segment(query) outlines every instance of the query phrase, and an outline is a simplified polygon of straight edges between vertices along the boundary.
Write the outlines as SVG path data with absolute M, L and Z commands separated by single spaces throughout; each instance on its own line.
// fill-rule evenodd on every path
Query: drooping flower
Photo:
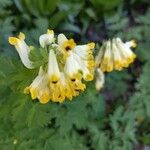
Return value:
M 46 34 L 41 35 L 39 38 L 39 42 L 42 48 L 43 46 L 43 48 L 49 45 L 54 42 L 55 38 L 54 40 L 54 32 L 55 31 L 51 30 L 48 29 Z
M 29 59 L 30 48 L 29 47 L 25 42 L 24 39 L 25 41 L 25 36 L 21 31 L 18 37 L 19 38 L 13 37 L 9 37 L 9 38 L 8 40 L 11 45 L 14 45 L 21 59 L 21 60 L 25 67 L 29 68 L 30 69 L 34 68 L 33 67 L 32 63 Z
M 98 69 L 97 67 L 96 72 L 96 78 L 95 87 L 97 91 L 99 91 L 103 88 L 105 80 L 105 78 L 104 74 L 99 67 Z
M 88 68 L 88 65 L 85 60 L 82 60 L 77 54 L 73 53 L 72 53 L 74 60 L 78 63 L 80 67 L 79 71 L 82 75 L 82 76 L 85 81 L 89 81 L 93 80 L 93 71 Z
M 122 42 L 120 38 L 117 38 L 116 40 L 116 44 L 117 46 L 120 50 L 121 55 L 124 60 L 124 64 L 122 64 L 128 67 L 129 64 L 133 62 L 136 57 L 136 56 L 132 51 L 130 48 L 131 47 L 135 48 L 136 46 L 136 44 L 134 40 L 129 41 L 125 43 Z
M 64 67 L 64 70 L 68 77 L 73 80 L 73 79 L 77 80 L 75 79 L 81 79 L 81 75 L 80 70 L 81 72 L 81 67 L 74 57 L 72 52 L 71 54 L 70 52 L 70 56 L 66 59 L 66 63 Z
M 83 66 L 85 68 L 84 66 L 86 66 L 87 69 L 86 70 L 92 74 L 93 74 L 95 65 L 93 53 L 93 50 L 95 46 L 95 43 L 89 43 L 85 45 L 77 45 L 73 50 L 74 53 L 79 56 L 79 57 L 81 61 L 79 61 L 79 60 L 78 58 L 78 62 L 80 62 L 82 61 L 83 63 L 84 64 L 80 66 Z M 87 80 L 93 80 L 91 79 L 93 78 L 89 79 Z
M 93 60 L 92 50 L 94 49 L 95 45 L 95 43 L 88 43 L 90 44 L 82 45 L 77 45 L 73 50 L 76 54 L 80 56 L 82 59 L 87 60 L 92 58 Z
M 37 98 L 38 98 L 40 102 L 44 104 L 45 103 L 47 103 L 50 99 L 50 93 L 51 93 L 48 86 L 48 77 L 46 73 L 44 71 L 42 67 L 41 66 L 38 74 L 38 75 L 33 81 L 30 86 L 25 89 L 28 90 L 31 95 L 31 97 L 33 100 Z
M 129 64 L 133 62 L 136 57 L 136 55 L 132 52 L 133 51 L 129 48 L 137 46 L 133 40 L 125 43 L 124 44 L 120 38 L 114 38 L 114 39 L 104 42 L 97 56 L 96 57 L 95 61 L 96 67 L 98 67 L 104 72 L 111 72 L 113 70 L 122 70 L 124 68 L 129 66 Z

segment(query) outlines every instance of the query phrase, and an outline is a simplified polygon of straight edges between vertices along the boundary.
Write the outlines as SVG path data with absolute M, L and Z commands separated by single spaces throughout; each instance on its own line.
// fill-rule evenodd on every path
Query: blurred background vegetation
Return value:
M 0 149 L 3 150 L 134 150 L 149 150 L 150 140 L 150 49 L 150 0 L 0 0 Z M 103 89 L 100 93 L 95 90 L 94 86 L 94 82 L 87 85 L 87 90 L 78 97 L 73 99 L 71 102 L 68 101 L 62 104 L 50 103 L 43 105 L 37 102 L 32 102 L 28 96 L 22 94 L 23 88 L 30 83 L 36 74 L 24 68 L 18 58 L 18 56 L 13 47 L 9 46 L 8 41 L 8 36 L 17 34 L 21 31 L 26 34 L 26 41 L 32 45 L 38 45 L 38 39 L 39 35 L 45 33 L 47 28 L 54 29 L 56 33 L 64 32 L 68 36 L 74 38 L 77 43 L 84 43 L 90 41 L 96 42 L 98 47 L 101 45 L 103 40 L 119 36 L 125 41 L 133 39 L 137 40 L 138 46 L 134 51 L 137 55 L 136 61 L 127 69 L 120 72 L 114 71 L 106 75 L 106 83 Z M 40 53 L 37 59 L 41 58 Z

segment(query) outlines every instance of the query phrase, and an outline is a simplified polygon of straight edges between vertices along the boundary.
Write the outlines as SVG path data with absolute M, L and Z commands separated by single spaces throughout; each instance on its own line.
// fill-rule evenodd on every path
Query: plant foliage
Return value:
M 0 84 L 0 149 L 3 150 L 50 150 L 113 150 L 132 150 L 137 142 L 143 146 L 150 145 L 150 86 L 150 80 L 149 76 L 150 72 L 150 54 L 149 47 L 150 23 L 149 19 L 150 15 L 150 3 L 145 0 L 139 0 L 125 1 L 117 0 L 113 1 L 109 0 L 97 0 L 83 1 L 75 0 L 71 1 L 67 0 L 32 0 L 1 0 L 0 3 Z M 121 72 L 113 72 L 106 75 L 106 83 L 103 89 L 100 93 L 95 90 L 94 81 L 87 85 L 87 89 L 79 96 L 70 101 L 60 104 L 50 102 L 44 106 L 37 101 L 32 101 L 29 96 L 23 94 L 24 88 L 29 85 L 37 74 L 40 65 L 47 62 L 47 52 L 42 49 L 32 49 L 30 55 L 31 60 L 34 62 L 35 69 L 31 71 L 26 69 L 21 63 L 15 50 L 8 44 L 7 40 L 8 36 L 14 35 L 21 31 L 25 32 L 30 45 L 34 44 L 38 45 L 38 40 L 39 35 L 45 32 L 48 27 L 55 29 L 58 32 L 66 32 L 70 37 L 74 37 L 76 41 L 83 41 L 81 42 L 91 41 L 98 42 L 98 47 L 102 41 L 109 38 L 118 36 L 126 40 L 135 39 L 138 45 L 134 51 L 137 55 L 136 62 L 127 69 Z

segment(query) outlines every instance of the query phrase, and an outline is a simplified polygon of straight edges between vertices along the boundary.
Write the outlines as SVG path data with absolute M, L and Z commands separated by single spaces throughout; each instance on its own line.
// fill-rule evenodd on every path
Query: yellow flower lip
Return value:
M 89 43 L 88 44 L 88 45 L 90 49 L 94 49 L 95 47 L 95 43 L 93 42 Z
M 130 43 L 131 43 L 131 47 L 135 48 L 136 46 L 137 48 L 137 44 L 135 40 L 131 40 Z
M 50 96 L 48 92 L 43 93 L 40 97 L 40 101 L 42 104 L 46 104 L 50 99 Z
M 54 34 L 54 31 L 49 29 L 47 30 L 47 34 Z
M 65 51 L 69 51 L 73 49 L 76 45 L 76 44 L 73 39 L 71 39 L 66 41 L 65 41 L 62 46 Z
M 12 45 L 17 45 L 20 40 L 23 41 L 25 39 L 25 35 L 21 32 L 20 32 L 17 39 L 17 37 L 10 37 L 8 38 L 8 42 Z
M 14 37 L 9 37 L 8 40 L 11 45 L 17 45 L 18 41 L 18 38 Z
M 59 81 L 60 77 L 56 75 L 52 75 L 50 79 L 50 83 L 51 81 L 54 85 L 55 84 Z

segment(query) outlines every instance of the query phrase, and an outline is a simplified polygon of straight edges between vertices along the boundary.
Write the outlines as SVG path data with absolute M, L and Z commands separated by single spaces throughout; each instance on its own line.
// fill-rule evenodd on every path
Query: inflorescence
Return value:
M 99 90 L 103 87 L 104 81 L 104 72 L 109 72 L 113 70 L 121 70 L 125 67 L 128 67 L 131 62 L 133 62 L 136 56 L 129 47 L 135 47 L 136 45 L 134 41 L 130 41 L 125 43 L 122 42 L 120 38 L 115 38 L 110 41 L 110 40 L 104 42 L 98 54 L 94 60 L 93 50 L 96 44 L 92 42 L 84 45 L 77 45 L 73 39 L 67 39 L 64 34 L 60 34 L 56 37 L 53 30 L 48 30 L 47 33 L 40 36 L 39 39 L 40 46 L 48 51 L 48 62 L 46 66 L 40 66 L 38 74 L 35 78 L 31 84 L 24 89 L 24 93 L 31 94 L 31 99 L 39 99 L 40 103 L 46 104 L 50 100 L 54 102 L 59 102 L 61 103 L 68 99 L 70 100 L 81 92 L 85 90 L 86 86 L 82 81 L 92 81 L 94 78 L 94 73 L 96 69 L 96 89 Z M 19 55 L 24 66 L 30 69 L 34 69 L 33 62 L 29 58 L 29 56 L 31 49 L 25 42 L 25 35 L 21 32 L 18 37 L 9 37 L 9 44 L 14 45 Z

